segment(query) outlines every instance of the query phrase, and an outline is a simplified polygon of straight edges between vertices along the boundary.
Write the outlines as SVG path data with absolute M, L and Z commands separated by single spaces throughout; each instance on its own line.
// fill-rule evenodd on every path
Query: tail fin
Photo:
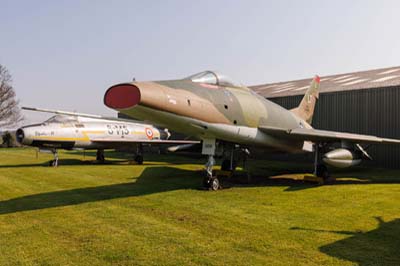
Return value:
M 292 112 L 304 120 L 308 123 L 311 124 L 314 112 L 316 102 L 319 96 L 320 78 L 319 76 L 315 76 L 310 85 L 310 86 L 306 92 L 300 104 L 297 108 L 290 110 Z

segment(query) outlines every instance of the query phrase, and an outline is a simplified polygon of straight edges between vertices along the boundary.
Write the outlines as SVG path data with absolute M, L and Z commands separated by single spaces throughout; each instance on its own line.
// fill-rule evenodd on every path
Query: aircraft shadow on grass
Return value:
M 251 184 L 254 186 L 281 186 L 288 187 L 284 190 L 288 192 L 307 189 L 311 189 L 321 186 L 315 182 L 311 182 L 300 180 L 295 180 L 293 176 L 304 176 L 304 174 L 309 174 L 313 171 L 308 166 L 300 164 L 295 166 L 291 166 L 285 169 L 285 165 L 281 163 L 277 166 L 263 167 L 257 169 L 262 170 L 262 174 L 257 174 L 252 176 Z M 336 169 L 331 173 L 336 179 L 336 181 L 328 185 L 332 186 L 339 185 L 349 185 L 388 184 L 400 184 L 400 178 L 396 176 L 385 175 L 384 173 L 371 174 L 371 169 L 362 167 L 355 167 L 351 169 Z
M 197 164 L 200 160 L 201 163 L 205 164 L 206 158 L 200 153 L 188 153 L 184 152 L 172 153 L 163 153 L 159 154 L 153 151 L 154 152 L 144 152 L 143 154 L 144 158 L 144 162 L 154 162 L 152 161 L 160 162 L 169 163 L 173 162 L 173 164 L 184 164 L 196 162 Z M 126 161 L 133 160 L 136 155 L 132 152 L 114 151 L 105 151 L 105 157 L 111 159 L 117 159 L 112 161 L 106 161 L 109 163 L 121 161 Z M 85 152 L 85 157 L 94 158 L 96 157 L 96 151 L 90 150 Z M 83 157 L 83 151 L 66 151 L 67 154 L 81 156 Z
M 167 156 L 155 156 L 156 162 L 147 162 L 146 164 L 155 166 L 145 168 L 139 177 L 132 177 L 137 181 L 95 187 L 79 188 L 68 190 L 49 192 L 20 197 L 3 201 L 0 201 L 0 215 L 10 213 L 64 206 L 74 205 L 89 202 L 144 195 L 161 192 L 183 189 L 199 189 L 204 175 L 203 171 L 185 170 L 172 167 L 176 164 L 188 163 L 193 164 L 199 164 L 200 161 L 192 158 L 181 158 L 178 163 L 175 162 L 171 163 L 171 159 Z M 270 176 L 286 174 L 306 173 L 309 169 L 300 165 L 283 170 L 282 165 L 278 164 L 264 169 L 261 168 L 263 174 L 259 175 L 254 175 L 249 181 L 243 171 L 238 171 L 238 175 L 229 179 L 224 179 L 222 183 L 224 188 L 235 187 L 250 187 L 279 186 L 286 187 L 284 191 L 293 191 L 316 188 L 318 185 L 295 180 L 279 179 L 269 179 Z M 367 169 L 354 169 L 351 174 L 359 177 L 358 179 L 350 180 L 342 180 L 338 179 L 336 183 L 340 185 L 347 184 L 395 183 L 400 183 L 400 179 L 390 178 L 378 178 L 364 177 Z M 48 165 L 42 162 L 38 164 L 8 165 L 0 165 L 0 168 L 7 167 L 35 167 Z M 66 165 L 81 165 L 82 161 L 77 159 L 64 159 L 60 161 Z M 120 164 L 122 161 L 112 161 L 111 164 Z M 87 161 L 85 165 L 94 165 Z
M 85 167 L 86 166 L 116 165 L 121 166 L 128 166 L 137 165 L 137 163 L 133 161 L 127 160 L 117 160 L 101 162 L 98 162 L 94 160 L 90 160 L 68 159 L 60 159 L 58 167 L 79 166 Z M 0 165 L 0 169 L 3 168 L 16 168 L 39 167 L 54 167 L 50 165 L 51 161 L 42 162 L 25 164 L 16 164 L 4 165 Z M 169 163 L 160 161 L 156 162 L 146 162 L 146 161 L 142 164 L 145 166 L 154 166 L 167 165 L 171 163 Z M 173 163 L 174 165 L 178 165 L 178 163 Z M 186 164 L 182 162 L 181 164 Z
M 320 247 L 319 250 L 324 253 L 330 256 L 349 261 L 354 262 L 361 266 L 374 265 L 400 265 L 400 254 L 399 250 L 400 246 L 400 218 L 388 222 L 384 222 L 381 217 L 374 217 L 378 222 L 378 226 L 376 229 L 366 232 L 336 231 L 301 228 L 295 227 L 290 229 L 295 230 L 303 230 L 317 232 L 342 234 L 351 236 L 349 237 Z
M 95 151 L 86 151 L 84 157 L 82 151 L 66 151 L 67 154 L 72 155 L 82 155 L 82 159 L 70 158 L 62 158 L 62 155 L 60 155 L 59 163 L 59 167 L 71 166 L 75 166 L 77 165 L 81 166 L 102 165 L 126 165 L 135 164 L 133 161 L 133 157 L 131 154 L 123 152 L 118 152 L 110 151 L 106 152 L 106 158 L 109 158 L 113 160 L 107 160 L 103 163 L 95 161 L 96 153 Z M 200 156 L 195 156 L 185 157 L 173 154 L 169 155 L 145 154 L 144 160 L 144 165 L 160 165 L 171 164 L 172 161 L 174 165 L 184 164 L 197 163 L 204 163 L 205 159 Z M 5 165 L 0 164 L 0 168 L 15 168 L 36 167 L 40 166 L 47 167 L 50 165 L 50 161 L 38 161 L 37 163 L 33 163 L 9 164 Z
M 161 167 L 146 168 L 138 178 L 134 177 L 131 179 L 136 179 L 136 182 L 129 182 L 93 187 L 80 188 L 36 194 L 14 198 L 8 200 L 0 201 L 0 215 L 24 211 L 37 210 L 49 208 L 75 205 L 84 203 L 145 195 L 162 192 L 184 189 L 198 189 L 203 176 L 201 171 L 193 171 L 185 170 L 169 167 L 159 166 Z
M 17 168 L 36 167 L 41 167 L 39 166 L 45 167 L 49 167 L 50 163 L 50 161 L 44 161 L 46 162 L 41 161 L 37 163 L 26 163 L 18 164 L 0 165 L 0 168 Z M 61 166 L 76 165 L 83 165 L 81 166 L 88 165 L 93 165 L 94 163 L 94 161 L 90 161 L 75 159 L 59 159 L 60 168 Z

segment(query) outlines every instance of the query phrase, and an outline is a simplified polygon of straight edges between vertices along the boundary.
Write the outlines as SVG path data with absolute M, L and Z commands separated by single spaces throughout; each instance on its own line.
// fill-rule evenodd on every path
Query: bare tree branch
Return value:
M 12 86 L 12 80 L 11 76 L 6 68 L 0 64 L 0 128 L 6 127 L 10 127 L 15 125 L 22 120 L 22 117 L 18 106 L 19 102 L 16 98 L 15 92 Z

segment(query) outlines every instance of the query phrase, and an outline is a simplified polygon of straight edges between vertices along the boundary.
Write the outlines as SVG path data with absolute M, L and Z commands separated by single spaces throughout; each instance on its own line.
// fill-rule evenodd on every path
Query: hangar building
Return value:
M 321 77 L 320 94 L 313 120 L 313 126 L 318 129 L 332 130 L 346 132 L 372 135 L 383 137 L 400 139 L 400 66 L 388 68 Z M 288 109 L 297 107 L 310 83 L 311 79 L 300 80 L 253 86 L 250 87 L 259 94 Z M 390 145 L 373 145 L 367 149 L 373 160 L 366 164 L 379 167 L 394 168 L 400 168 L 400 146 Z

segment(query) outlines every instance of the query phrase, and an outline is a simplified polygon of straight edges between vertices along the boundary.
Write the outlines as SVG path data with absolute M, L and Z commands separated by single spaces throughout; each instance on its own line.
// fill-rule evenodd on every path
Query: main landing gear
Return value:
M 331 183 L 335 181 L 335 178 L 331 177 L 327 167 L 322 161 L 321 158 L 321 154 L 323 153 L 324 149 L 324 145 L 318 143 L 314 145 L 315 156 L 314 161 L 314 175 L 320 178 L 322 178 L 322 180 L 324 184 Z
M 134 161 L 138 164 L 140 165 L 143 164 L 143 159 L 144 161 L 143 155 L 141 155 L 137 154 L 134 158 Z
M 103 163 L 105 162 L 105 158 L 104 151 L 103 149 L 98 149 L 96 153 L 96 161 L 101 162 L 99 163 Z
M 225 158 L 222 163 L 221 166 L 221 170 L 224 171 L 231 171 L 231 172 L 235 171 L 235 170 L 237 166 L 237 162 L 234 157 L 235 147 L 232 147 L 231 151 L 229 155 L 229 158 Z
M 143 147 L 140 143 L 137 147 L 136 156 L 135 154 L 134 160 L 136 163 L 140 165 L 143 164 Z
M 58 153 L 56 149 L 55 149 L 51 151 L 53 155 L 54 159 L 49 162 L 49 165 L 55 167 L 59 166 L 58 165 L 58 159 L 59 161 L 58 154 Z

